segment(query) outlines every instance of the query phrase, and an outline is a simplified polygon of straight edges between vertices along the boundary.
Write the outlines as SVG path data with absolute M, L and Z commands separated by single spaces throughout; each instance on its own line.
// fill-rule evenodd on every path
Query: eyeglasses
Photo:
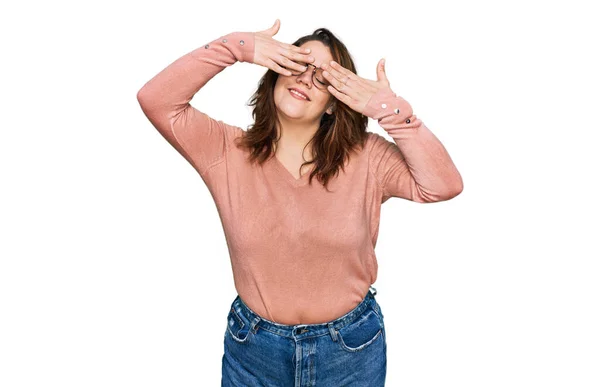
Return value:
M 323 69 L 317 67 L 311 64 L 302 64 L 313 67 L 312 74 L 312 81 L 315 86 L 316 87 L 321 90 L 327 90 L 327 88 L 330 84 L 323 75 Z M 285 68 L 288 70 L 295 76 L 305 73 L 294 69 L 289 69 Z M 308 67 L 306 71 L 310 71 Z

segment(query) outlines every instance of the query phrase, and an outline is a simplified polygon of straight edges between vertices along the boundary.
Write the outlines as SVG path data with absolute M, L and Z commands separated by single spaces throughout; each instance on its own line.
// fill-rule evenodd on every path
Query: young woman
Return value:
M 144 114 L 167 141 L 194 167 L 214 197 L 226 236 L 237 294 L 229 310 L 224 337 L 224 354 L 222 358 L 222 386 L 383 386 L 386 374 L 386 341 L 383 313 L 370 288 L 376 279 L 378 266 L 374 250 L 377 239 L 381 204 L 392 197 L 423 203 L 446 201 L 462 192 L 462 180 L 446 149 L 415 114 L 407 101 L 392 91 L 381 60 L 376 68 L 377 81 L 359 77 L 346 46 L 327 29 L 321 28 L 289 45 L 272 39 L 279 29 L 279 19 L 270 29 L 257 32 L 234 32 L 207 43 L 173 62 L 144 85 L 137 95 Z M 252 98 L 254 124 L 246 130 L 215 119 L 189 105 L 190 100 L 213 76 L 239 61 L 267 67 Z M 395 141 L 367 131 L 368 118 L 375 119 Z

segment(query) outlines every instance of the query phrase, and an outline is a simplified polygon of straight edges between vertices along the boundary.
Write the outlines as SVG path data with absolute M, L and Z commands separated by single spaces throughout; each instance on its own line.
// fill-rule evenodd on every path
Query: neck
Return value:
M 302 151 L 308 159 L 312 159 L 312 143 L 308 145 L 308 143 L 317 131 L 319 123 L 310 124 L 305 122 L 290 122 L 280 118 L 282 126 L 278 128 L 278 136 L 279 140 L 277 146 L 278 150 L 284 149 L 294 153 L 298 152 L 298 155 L 302 155 Z

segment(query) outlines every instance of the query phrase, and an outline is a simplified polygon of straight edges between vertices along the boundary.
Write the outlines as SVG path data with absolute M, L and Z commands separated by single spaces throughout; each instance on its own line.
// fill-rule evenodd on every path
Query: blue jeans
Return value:
M 340 387 L 344 386 L 359 387 L 384 387 L 387 364 L 385 330 L 383 316 L 380 306 L 375 299 L 376 289 L 371 287 L 375 292 L 369 290 L 363 300 L 350 312 L 330 322 L 315 324 L 284 325 L 264 319 L 251 310 L 241 299 L 239 295 L 234 299 L 228 314 L 224 340 L 224 354 L 222 358 L 222 387 L 252 387 L 256 386 L 267 387 L 279 386 L 284 387 Z

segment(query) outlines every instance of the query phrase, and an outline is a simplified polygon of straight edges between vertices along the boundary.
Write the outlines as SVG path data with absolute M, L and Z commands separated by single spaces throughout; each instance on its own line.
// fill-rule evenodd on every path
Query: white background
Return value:
M 356 2 L 279 2 L 275 1 L 35 2 L 0 6 L 0 28 L 2 43 L 1 78 L 0 203 L 0 386 L 219 386 L 227 311 L 236 294 L 224 235 L 214 202 L 199 175 L 158 133 L 144 115 L 135 96 L 146 81 L 185 53 L 230 32 L 265 30 L 279 17 L 282 26 L 275 39 L 289 43 L 321 26 L 331 29 L 350 49 L 361 77 L 376 79 L 376 62 L 384 56 L 392 90 L 409 101 L 415 113 L 444 144 L 464 179 L 464 192 L 450 201 L 423 205 L 393 197 L 383 205 L 377 253 L 379 265 L 376 296 L 385 316 L 388 345 L 387 386 L 436 386 L 600 386 L 599 184 L 597 138 L 599 128 L 598 14 L 592 12 L 591 1 L 499 1 L 394 1 Z M 217 75 L 195 97 L 191 104 L 215 118 L 245 128 L 252 123 L 248 101 L 266 67 L 239 62 Z M 372 119 L 368 129 L 389 137 Z

